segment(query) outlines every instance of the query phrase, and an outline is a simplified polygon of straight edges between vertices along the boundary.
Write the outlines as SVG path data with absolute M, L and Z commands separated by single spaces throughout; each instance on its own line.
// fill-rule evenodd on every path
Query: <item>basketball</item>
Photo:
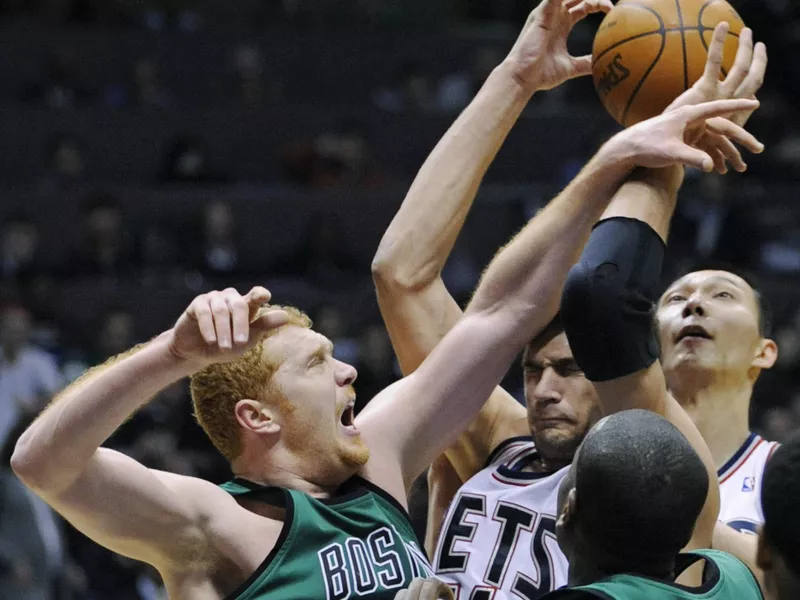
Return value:
M 708 48 L 716 25 L 723 21 L 728 21 L 729 30 L 725 44 L 722 72 L 725 76 L 733 63 L 738 45 L 738 35 L 745 25 L 733 7 L 724 0 L 621 0 L 601 23 L 593 43 L 593 78 L 595 87 L 604 106 L 614 119 L 626 127 L 659 114 L 676 98 L 698 80 L 704 71 Z

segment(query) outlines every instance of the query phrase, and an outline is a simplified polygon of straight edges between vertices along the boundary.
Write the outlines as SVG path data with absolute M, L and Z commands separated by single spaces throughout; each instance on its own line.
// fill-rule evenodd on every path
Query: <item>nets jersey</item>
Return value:
M 779 444 L 775 442 L 769 442 L 752 432 L 740 448 L 718 472 L 720 485 L 721 503 L 719 519 L 735 529 L 747 533 L 756 534 L 756 527 L 764 522 L 764 518 L 761 505 L 761 479 L 767 462 Z
M 413 578 L 431 576 L 432 572 L 426 556 L 418 543 L 405 509 L 386 492 L 360 477 L 354 477 L 344 485 L 336 498 L 318 499 L 297 491 L 274 487 L 265 487 L 238 478 L 220 486 L 231 494 L 286 508 L 283 529 L 273 550 L 251 577 L 225 600 L 262 600 L 278 598 L 282 600 L 392 600 L 398 591 L 409 586 Z
M 488 462 L 488 466 L 474 476 L 459 489 L 445 516 L 435 554 L 434 567 L 437 576 L 451 585 L 458 600 L 536 599 L 567 583 L 568 564 L 556 541 L 557 499 L 559 484 L 567 473 L 568 467 L 554 473 L 528 473 L 522 469 L 538 457 L 531 437 L 510 438 L 494 451 Z

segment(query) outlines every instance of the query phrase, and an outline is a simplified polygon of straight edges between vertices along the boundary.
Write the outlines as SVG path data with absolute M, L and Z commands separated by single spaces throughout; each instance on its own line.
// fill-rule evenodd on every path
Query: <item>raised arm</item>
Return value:
M 375 464 L 391 471 L 399 468 L 407 485 L 446 448 L 474 417 L 524 344 L 544 328 L 558 310 L 560 293 L 568 270 L 577 258 L 591 230 L 621 183 L 635 165 L 659 167 L 676 163 L 685 163 L 709 169 L 714 165 L 708 154 L 683 144 L 684 131 L 710 117 L 755 106 L 756 102 L 739 100 L 688 107 L 636 125 L 612 138 L 564 191 L 532 220 L 493 260 L 464 316 L 415 372 L 375 398 L 360 415 L 358 426 L 376 458 Z M 394 489 L 393 494 L 402 497 L 405 491 Z M 378 478 L 379 474 L 370 469 L 369 476 Z
M 594 230 L 580 261 L 570 272 L 562 301 L 562 317 L 575 359 L 595 385 L 604 414 L 608 414 L 632 408 L 644 408 L 665 416 L 686 436 L 706 465 L 710 481 L 708 500 L 699 519 L 689 548 L 710 548 L 719 508 L 719 493 L 714 462 L 706 443 L 686 413 L 667 391 L 665 378 L 658 359 L 658 344 L 653 325 L 652 310 L 657 297 L 665 246 L 681 174 L 674 172 L 642 173 L 623 186 Z M 712 99 L 736 96 L 751 97 L 755 91 L 746 86 L 748 73 L 751 79 L 758 76 L 759 64 L 754 57 L 751 31 L 743 30 L 735 64 L 724 82 L 718 80 L 727 26 L 722 24 L 715 31 L 704 76 L 696 85 L 673 104 L 674 108 Z M 713 139 L 704 139 L 719 171 L 724 172 L 726 156 L 739 171 L 746 168 L 738 153 L 713 133 L 700 131 Z M 760 144 L 748 137 L 747 144 L 752 151 L 760 151 Z
M 269 299 L 269 293 L 262 288 L 255 288 L 244 300 L 232 290 L 198 297 L 173 328 L 147 343 L 88 373 L 60 394 L 19 439 L 10 464 L 20 479 L 86 535 L 114 551 L 169 571 L 188 568 L 187 562 L 208 560 L 208 515 L 232 500 L 214 485 L 203 481 L 148 469 L 126 455 L 99 447 L 121 424 L 162 389 L 199 369 L 208 361 L 223 359 L 254 344 L 259 332 L 285 321 L 285 312 L 271 313 L 254 322 L 247 341 L 234 341 L 220 324 L 218 340 L 213 327 L 206 335 L 214 335 L 214 344 L 205 342 L 199 330 L 198 317 L 213 310 L 225 312 L 229 321 L 235 312 L 235 327 L 247 331 L 249 311 Z M 195 351 L 194 358 L 188 358 L 187 348 Z
M 589 13 L 611 10 L 611 0 L 590 0 L 562 5 L 560 0 L 544 0 L 531 14 L 510 53 L 492 73 L 474 99 L 447 132 L 424 163 L 397 214 L 384 235 L 373 261 L 372 270 L 380 308 L 404 375 L 412 373 L 462 316 L 462 311 L 445 287 L 441 274 L 485 173 L 518 117 L 536 91 L 555 87 L 565 80 L 591 73 L 590 57 L 574 58 L 567 53 L 566 40 L 575 23 Z M 455 446 L 448 449 L 447 455 L 461 480 L 465 481 L 484 465 L 494 447 L 509 437 L 529 434 L 524 408 L 502 389 L 498 387 Z

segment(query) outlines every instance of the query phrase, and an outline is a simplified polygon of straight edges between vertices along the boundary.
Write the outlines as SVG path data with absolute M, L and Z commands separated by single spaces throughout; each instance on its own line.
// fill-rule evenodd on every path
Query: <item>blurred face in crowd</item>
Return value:
M 333 480 L 329 483 L 341 483 L 343 475 L 349 476 L 369 458 L 369 452 L 354 425 L 355 392 L 352 385 L 357 375 L 355 368 L 333 358 L 333 345 L 327 338 L 310 329 L 298 327 L 286 327 L 264 342 L 264 359 L 279 365 L 270 383 L 280 397 L 278 416 L 281 428 L 281 438 L 289 449 L 311 469 L 321 469 Z
M 682 377 L 704 376 L 714 381 L 727 380 L 734 381 L 755 380 L 762 368 L 770 368 L 777 358 L 777 348 L 774 342 L 763 338 L 760 332 L 759 307 L 755 292 L 751 286 L 739 276 L 725 271 L 709 271 L 691 273 L 679 279 L 663 294 L 656 311 L 662 354 L 661 359 L 669 387 L 673 388 Z
M 4 232 L 2 243 L 2 252 L 5 257 L 23 263 L 29 261 L 34 257 L 38 244 L 39 238 L 36 226 L 32 223 L 20 221 L 9 223 Z
M 118 208 L 112 205 L 103 205 L 93 208 L 89 214 L 88 221 L 89 228 L 93 236 L 98 240 L 116 240 L 121 234 L 122 216 Z
M 222 202 L 214 202 L 206 206 L 205 215 L 205 225 L 207 238 L 211 241 L 223 241 L 232 236 L 234 228 L 234 219 L 233 212 L 229 204 Z
M 6 354 L 17 352 L 28 343 L 30 331 L 30 317 L 27 310 L 21 307 L 9 307 L 4 310 L 0 316 L 0 341 Z
M 100 333 L 98 343 L 100 350 L 108 357 L 116 355 L 125 351 L 134 345 L 133 317 L 125 311 L 116 311 L 107 315 Z
M 571 462 L 574 454 L 589 429 L 599 420 L 601 413 L 595 389 L 575 362 L 565 333 L 560 332 L 549 339 L 535 340 L 526 348 L 523 359 L 524 382 L 529 424 L 537 449 L 544 459 L 559 462 Z

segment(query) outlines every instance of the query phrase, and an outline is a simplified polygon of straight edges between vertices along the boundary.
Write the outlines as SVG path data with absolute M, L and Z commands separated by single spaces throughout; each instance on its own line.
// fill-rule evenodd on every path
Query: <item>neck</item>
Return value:
M 568 576 L 568 582 L 570 587 L 582 586 L 590 584 L 605 578 L 609 575 L 601 570 L 598 565 L 589 559 L 576 555 L 570 557 Z
M 691 378 L 683 378 L 682 382 L 670 387 L 671 393 L 689 415 L 710 449 L 717 469 L 721 468 L 742 445 L 750 433 L 749 420 L 749 408 L 754 384 L 748 380 L 713 382 L 705 382 L 701 385 L 692 385 Z
M 281 448 L 277 447 L 253 456 L 246 453 L 233 461 L 231 466 L 235 476 L 261 485 L 276 486 L 299 491 L 317 498 L 328 498 L 334 495 L 342 484 L 355 473 L 348 474 L 340 479 L 332 481 L 330 477 L 330 472 L 322 474 L 307 473 L 307 469 L 303 469 L 301 463 Z

